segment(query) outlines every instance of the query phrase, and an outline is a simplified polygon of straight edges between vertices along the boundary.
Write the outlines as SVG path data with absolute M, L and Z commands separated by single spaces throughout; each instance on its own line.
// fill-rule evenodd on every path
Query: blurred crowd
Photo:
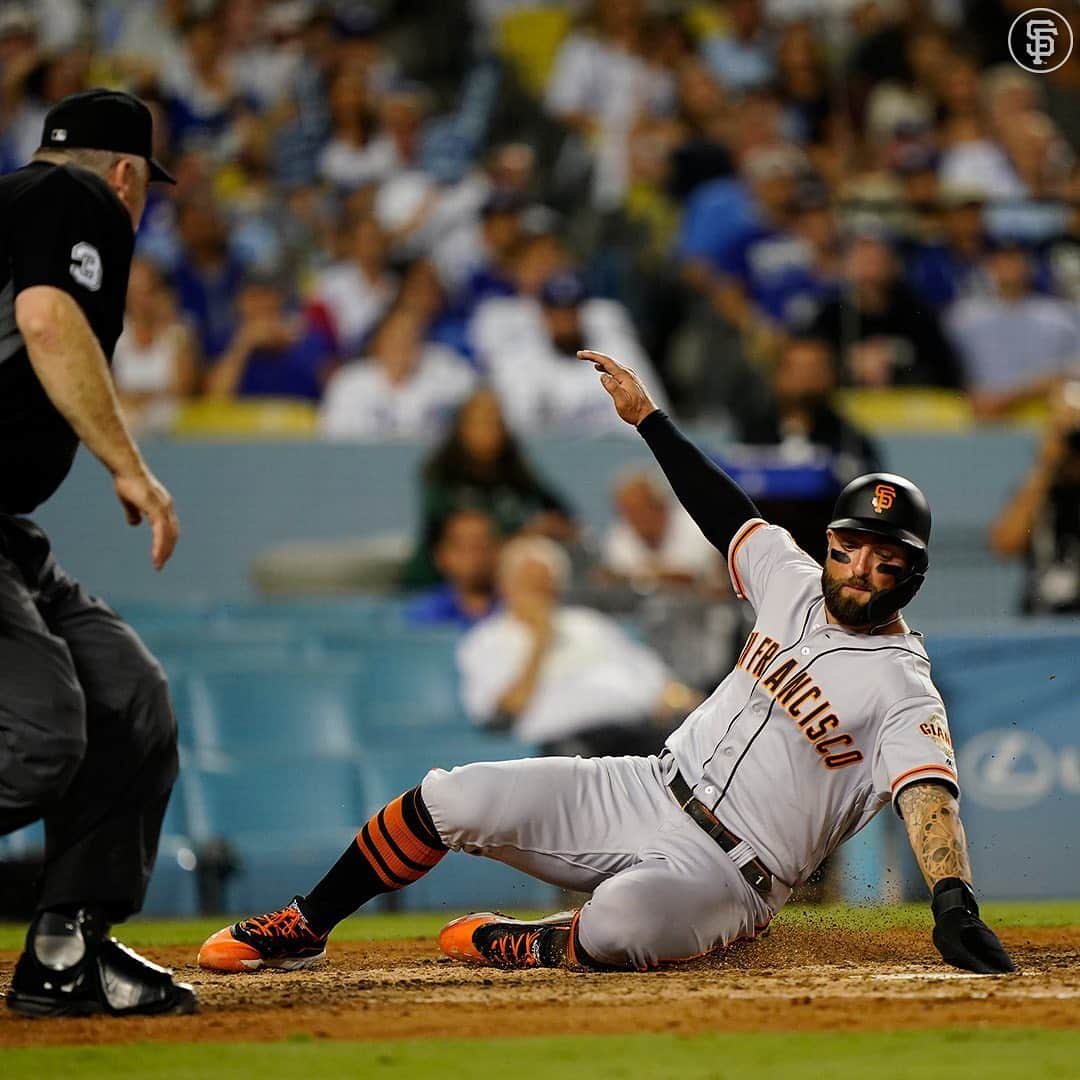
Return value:
M 439 438 L 458 405 L 480 385 L 491 387 L 515 432 L 612 430 L 618 423 L 575 350 L 586 343 L 630 363 L 679 415 L 740 419 L 776 411 L 777 370 L 794 340 L 819 354 L 822 393 L 841 387 L 948 387 L 969 393 L 978 418 L 994 418 L 1046 393 L 1080 354 L 1076 64 L 1036 79 L 1008 60 L 1006 31 L 1017 0 L 659 0 L 395 2 L 372 0 L 9 0 L 0 7 L 0 166 L 10 170 L 29 160 L 50 103 L 87 85 L 119 85 L 141 94 L 154 110 L 158 152 L 180 181 L 155 192 L 138 237 L 126 330 L 116 353 L 116 380 L 136 424 L 165 431 L 184 399 L 294 398 L 316 405 L 322 434 L 341 439 Z
M 156 152 L 179 182 L 155 187 L 139 233 L 114 378 L 133 426 L 166 433 L 187 401 L 299 400 L 315 408 L 322 437 L 346 440 L 421 439 L 431 444 L 422 482 L 422 529 L 403 581 L 416 591 L 413 621 L 471 627 L 489 617 L 515 620 L 519 631 L 473 645 L 483 685 L 465 688 L 472 712 L 485 723 L 523 722 L 527 737 L 563 747 L 568 679 L 587 680 L 568 699 L 597 702 L 596 746 L 605 746 L 606 703 L 645 718 L 652 739 L 725 667 L 737 620 L 726 604 L 723 562 L 650 473 L 627 473 L 612 494 L 617 523 L 587 553 L 570 502 L 535 470 L 522 449 L 521 436 L 626 432 L 579 348 L 606 351 L 636 370 L 661 404 L 682 418 L 721 420 L 744 447 L 724 464 L 759 476 L 776 462 L 799 475 L 757 498 L 763 511 L 815 552 L 836 490 L 853 475 L 884 464 L 872 437 L 854 425 L 838 402 L 840 389 L 945 388 L 987 422 L 1070 389 L 1028 483 L 996 527 L 994 545 L 1006 557 L 1027 552 L 1033 575 L 1080 603 L 1080 524 L 1075 522 L 1079 413 L 1072 375 L 1080 361 L 1080 64 L 1034 78 L 1010 61 L 1006 40 L 1020 0 L 246 0 L 8 0 L 0 6 L 0 169 L 20 168 L 38 145 L 45 110 L 64 95 L 98 84 L 136 91 L 154 111 Z M 566 591 L 653 598 L 639 613 L 664 660 L 653 664 L 615 627 L 564 604 Z M 609 701 L 627 665 L 640 674 L 649 702 Z M 1024 539 L 1047 514 L 1053 519 L 1037 551 Z M 609 686 L 582 657 L 610 659 Z M 507 650 L 504 682 L 491 682 L 499 648 Z

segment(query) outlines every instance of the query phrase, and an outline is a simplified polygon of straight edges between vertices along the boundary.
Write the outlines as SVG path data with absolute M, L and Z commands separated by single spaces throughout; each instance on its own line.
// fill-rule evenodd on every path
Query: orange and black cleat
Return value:
M 312 930 L 294 898 L 287 907 L 270 913 L 254 916 L 218 931 L 204 942 L 198 954 L 198 963 L 201 968 L 219 972 L 250 972 L 265 968 L 284 970 L 297 970 L 316 966 L 324 962 L 328 934 L 318 935 Z
M 564 911 L 541 920 L 531 921 L 517 920 L 495 912 L 474 913 L 454 920 L 443 928 L 439 936 L 440 949 L 450 958 L 468 963 L 510 969 L 523 969 L 561 966 L 566 957 L 566 945 L 575 911 Z

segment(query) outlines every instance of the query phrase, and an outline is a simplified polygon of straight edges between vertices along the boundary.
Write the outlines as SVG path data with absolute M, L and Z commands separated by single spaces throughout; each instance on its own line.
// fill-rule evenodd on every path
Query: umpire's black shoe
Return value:
M 138 1015 L 187 1014 L 197 1011 L 198 1001 L 191 985 L 173 982 L 171 972 L 148 961 L 106 934 L 107 926 L 96 913 L 84 909 L 72 917 L 48 912 L 37 917 L 28 932 L 26 948 L 16 966 L 6 1005 L 14 1012 L 30 1017 L 53 1017 L 104 1014 L 117 1016 Z

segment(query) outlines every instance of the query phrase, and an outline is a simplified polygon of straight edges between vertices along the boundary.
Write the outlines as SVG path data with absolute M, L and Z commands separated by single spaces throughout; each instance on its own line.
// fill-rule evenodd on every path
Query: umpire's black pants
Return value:
M 55 563 L 46 535 L 29 520 L 0 514 L 0 835 L 40 819 L 45 819 L 45 867 L 38 910 L 89 904 L 104 908 L 115 922 L 140 909 L 156 854 L 162 819 L 178 769 L 176 726 L 163 670 L 135 634 L 107 605 L 89 595 Z

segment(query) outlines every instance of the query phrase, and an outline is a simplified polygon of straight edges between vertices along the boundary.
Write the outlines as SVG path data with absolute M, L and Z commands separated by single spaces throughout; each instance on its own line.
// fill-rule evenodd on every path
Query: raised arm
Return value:
M 612 398 L 619 416 L 626 422 L 636 427 L 654 454 L 678 499 L 709 541 L 721 551 L 726 552 L 734 536 L 746 521 L 760 515 L 753 502 L 726 473 L 710 460 L 680 432 L 667 415 L 656 407 L 644 386 L 631 369 L 624 367 L 605 354 L 583 349 L 578 356 L 592 363 L 601 374 L 601 383 Z
M 1015 970 L 1015 966 L 993 931 L 982 922 L 971 885 L 972 877 L 964 829 L 960 818 L 957 799 L 950 788 L 939 782 L 914 783 L 902 790 L 897 798 L 912 849 L 932 896 L 931 906 L 935 921 L 933 941 L 945 961 L 955 966 L 978 973 L 1001 973 Z

